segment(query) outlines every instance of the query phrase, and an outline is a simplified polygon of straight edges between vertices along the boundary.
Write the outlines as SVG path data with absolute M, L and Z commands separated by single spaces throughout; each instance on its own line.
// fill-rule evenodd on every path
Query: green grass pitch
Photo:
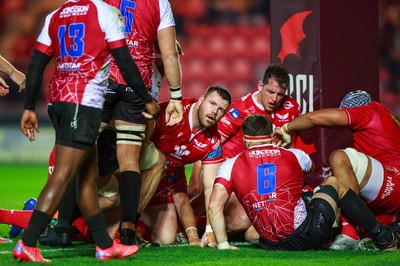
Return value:
M 142 250 L 131 258 L 123 260 L 114 260 L 106 262 L 97 262 L 94 257 L 94 245 L 74 242 L 74 247 L 65 249 L 42 247 L 43 256 L 53 260 L 53 264 L 60 265 L 96 265 L 100 264 L 115 265 L 191 265 L 281 265 L 289 266 L 294 265 L 304 266 L 313 265 L 388 265 L 400 265 L 400 252 L 395 252 L 330 251 L 289 252 L 265 251 L 243 243 L 237 243 L 239 251 L 220 251 L 215 249 L 194 247 L 185 245 L 156 248 L 149 248 Z M 24 201 L 31 197 L 37 197 L 47 178 L 47 165 L 0 165 L 0 208 L 13 209 L 21 209 Z M 18 239 L 12 239 L 14 243 L 0 243 L 0 265 L 18 265 L 12 257 L 11 252 Z M 0 225 L 0 236 L 7 237 L 10 227 L 6 225 Z

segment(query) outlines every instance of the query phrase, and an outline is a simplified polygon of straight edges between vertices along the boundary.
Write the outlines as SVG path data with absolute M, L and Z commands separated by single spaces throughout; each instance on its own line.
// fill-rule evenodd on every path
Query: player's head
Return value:
M 198 112 L 198 118 L 200 127 L 210 127 L 219 121 L 226 112 L 231 102 L 231 95 L 228 89 L 222 86 L 218 85 L 213 85 L 208 88 L 204 95 L 201 96 L 197 104 Z
M 356 91 L 352 91 L 345 95 L 340 104 L 340 108 L 350 108 L 367 105 L 372 102 L 372 98 L 366 91 L 360 90 L 354 90 Z
M 256 143 L 261 144 L 271 143 L 272 139 L 271 136 L 273 129 L 272 123 L 269 118 L 261 114 L 251 114 L 244 119 L 242 125 L 242 130 L 245 146 L 248 148 L 252 143 Z
M 267 112 L 273 112 L 281 105 L 287 89 L 289 85 L 289 75 L 285 69 L 278 65 L 272 64 L 266 70 L 262 82 L 259 82 L 258 87 L 260 91 L 259 97 L 259 101 L 263 106 Z

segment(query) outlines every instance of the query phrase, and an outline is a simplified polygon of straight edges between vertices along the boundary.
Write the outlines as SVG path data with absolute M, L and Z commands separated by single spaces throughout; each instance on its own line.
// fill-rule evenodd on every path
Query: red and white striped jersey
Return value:
M 46 18 L 44 26 L 38 38 L 35 49 L 50 56 L 55 57 L 56 67 L 54 74 L 50 82 L 50 87 L 48 97 L 48 102 L 69 102 L 101 109 L 104 101 L 103 92 L 108 83 L 110 57 L 110 50 L 121 47 L 126 45 L 123 29 L 123 23 L 120 19 L 120 12 L 115 8 L 110 6 L 99 0 L 85 0 L 75 1 L 69 0 L 58 9 L 49 14 Z
M 312 167 L 312 162 L 309 156 L 299 149 L 287 149 L 271 145 L 259 145 L 253 147 L 230 159 L 227 159 L 219 168 L 214 185 L 223 185 L 229 195 L 234 192 L 243 206 L 250 220 L 255 228 L 262 238 L 268 241 L 279 241 L 291 234 L 306 217 L 306 212 L 304 203 L 301 199 L 304 173 L 309 172 Z
M 153 72 L 152 66 L 153 66 L 155 58 L 155 53 L 154 44 L 156 40 L 158 31 L 168 27 L 176 26 L 170 4 L 167 0 L 106 0 L 105 2 L 119 9 L 125 21 L 125 34 L 128 47 L 131 55 L 139 68 L 142 78 L 147 88 L 151 89 L 152 82 L 151 80 Z M 111 61 L 111 72 L 110 77 L 119 84 L 126 84 L 115 62 Z

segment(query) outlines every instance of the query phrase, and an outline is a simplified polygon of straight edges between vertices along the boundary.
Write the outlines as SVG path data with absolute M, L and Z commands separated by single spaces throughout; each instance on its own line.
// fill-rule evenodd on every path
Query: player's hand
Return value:
M 9 87 L 5 81 L 0 77 L 0 96 L 6 96 L 9 92 Z
M 25 75 L 21 72 L 17 70 L 14 70 L 10 77 L 19 87 L 19 93 L 23 92 L 25 89 L 26 83 L 26 79 Z
M 220 248 L 218 245 L 218 249 L 221 250 L 239 250 L 239 248 L 235 246 L 230 245 L 226 248 Z
M 181 101 L 171 100 L 170 101 L 167 106 L 165 116 L 166 125 L 169 126 L 175 125 L 181 121 L 183 117 L 183 107 Z
M 202 237 L 201 242 L 201 247 L 209 247 L 216 248 L 217 246 L 217 242 L 215 237 L 213 233 L 214 232 L 205 232 Z
M 146 118 L 150 120 L 153 119 L 155 120 L 159 116 L 160 108 L 156 101 L 153 98 L 152 102 L 146 103 L 146 106 L 147 112 L 142 112 L 142 115 Z
M 26 108 L 23 112 L 21 119 L 20 126 L 21 130 L 24 134 L 30 141 L 34 141 L 35 139 L 35 135 L 34 131 L 39 132 L 39 127 L 37 118 L 36 113 L 34 110 L 26 110 Z
M 277 145 L 278 146 L 282 146 L 284 147 L 291 143 L 291 134 L 289 134 L 287 128 L 287 123 L 280 128 L 275 128 L 272 135 L 273 139 L 273 144 Z

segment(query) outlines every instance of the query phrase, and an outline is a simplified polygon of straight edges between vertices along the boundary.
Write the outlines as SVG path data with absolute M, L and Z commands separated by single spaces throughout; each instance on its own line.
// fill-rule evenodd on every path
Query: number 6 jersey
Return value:
M 110 50 L 126 46 L 124 31 L 124 26 L 119 10 L 99 0 L 88 0 L 72 1 L 66 2 L 58 9 L 49 14 L 46 18 L 44 26 L 35 46 L 35 49 L 47 55 L 55 58 L 55 71 L 50 83 L 48 102 L 68 102 L 101 109 L 104 101 L 103 91 L 108 84 L 107 80 L 109 75 Z
M 292 233 L 295 229 L 305 218 L 306 214 L 304 202 L 301 199 L 304 173 L 309 172 L 312 167 L 312 162 L 309 156 L 302 151 L 297 149 L 288 149 L 282 148 L 269 144 L 250 147 L 251 148 L 232 158 L 225 161 L 219 168 L 214 185 L 223 185 L 229 195 L 234 192 L 244 208 L 250 220 L 257 231 L 263 239 L 273 242 L 282 240 Z

